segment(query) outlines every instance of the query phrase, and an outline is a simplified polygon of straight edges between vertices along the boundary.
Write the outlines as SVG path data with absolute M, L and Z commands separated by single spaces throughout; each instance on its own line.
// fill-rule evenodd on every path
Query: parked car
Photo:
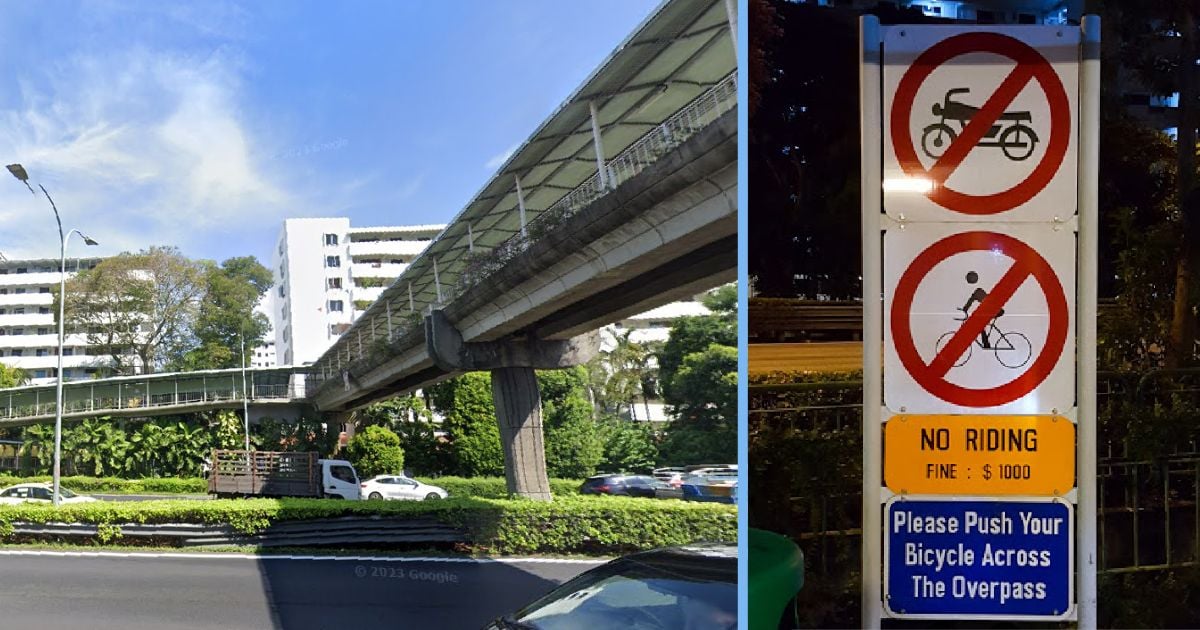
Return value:
M 493 621 L 485 630 L 533 629 L 538 630 L 556 630 L 586 628 L 619 628 L 631 630 L 663 630 L 681 628 L 732 630 L 737 627 L 737 546 L 730 544 L 704 544 L 667 548 L 636 553 L 612 561 L 581 574 L 516 612 Z
M 603 494 L 654 498 L 656 489 L 664 486 L 652 476 L 642 475 L 602 474 L 590 477 L 581 484 L 580 494 Z
M 0 504 L 19 504 L 29 502 L 37 503 L 46 502 L 52 502 L 52 485 L 47 483 L 26 483 L 8 487 L 0 491 Z M 70 490 L 60 486 L 60 493 L 61 503 L 86 503 L 98 501 L 95 498 L 76 494 Z
M 687 472 L 687 468 L 675 467 L 668 467 L 664 468 L 659 468 L 652 471 L 653 476 L 659 481 L 663 483 L 677 488 L 682 482 L 682 478 Z
M 432 500 L 446 498 L 448 495 L 447 491 L 439 487 L 431 485 L 400 475 L 378 475 L 361 483 L 361 494 L 364 498 L 372 500 Z

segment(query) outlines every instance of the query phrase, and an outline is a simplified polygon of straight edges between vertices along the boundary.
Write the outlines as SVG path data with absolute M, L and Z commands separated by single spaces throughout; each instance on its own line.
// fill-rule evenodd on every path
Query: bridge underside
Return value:
M 482 282 L 474 286 L 444 307 L 445 314 L 467 343 L 530 338 L 547 340 L 566 339 L 736 279 L 737 187 L 736 151 L 738 114 L 734 109 L 607 195 L 567 219 Z M 355 365 L 319 389 L 314 400 L 321 411 L 346 411 L 433 384 L 457 373 L 439 368 L 426 351 L 423 331 L 415 330 L 392 343 L 390 356 L 367 365 Z

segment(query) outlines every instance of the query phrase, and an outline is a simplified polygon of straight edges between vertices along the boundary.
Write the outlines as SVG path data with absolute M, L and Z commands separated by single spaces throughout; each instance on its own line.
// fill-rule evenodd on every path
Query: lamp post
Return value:
M 60 285 L 58 323 L 57 330 L 58 337 L 56 393 L 55 428 L 53 463 L 53 479 L 52 500 L 55 507 L 60 505 L 62 411 L 63 397 L 63 367 L 65 308 L 66 295 L 65 285 L 66 246 L 71 234 L 78 234 L 88 246 L 95 246 L 99 244 L 75 228 L 64 234 L 59 213 L 52 199 L 44 187 L 39 183 L 40 188 L 50 204 L 55 216 L 60 238 Z M 6 168 L 36 196 L 36 193 L 29 184 L 27 173 L 21 164 L 9 164 Z
M 249 454 L 250 448 L 250 435 L 248 415 L 248 402 L 250 394 L 247 389 L 246 368 L 246 357 L 244 341 L 244 330 L 239 329 L 240 360 L 243 392 L 243 411 L 244 431 L 245 449 Z

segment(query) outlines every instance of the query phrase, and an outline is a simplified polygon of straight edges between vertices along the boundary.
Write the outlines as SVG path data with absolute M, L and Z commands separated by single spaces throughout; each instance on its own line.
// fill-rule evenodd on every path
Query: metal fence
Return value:
M 1158 370 L 1144 374 L 1100 373 L 1097 385 L 1099 420 L 1098 509 L 1099 571 L 1115 573 L 1200 565 L 1200 394 L 1200 369 Z M 854 464 L 861 462 L 861 382 L 750 385 L 751 482 L 757 490 L 750 506 L 752 525 L 785 530 L 805 548 L 811 571 L 821 574 L 857 565 L 861 518 L 861 469 Z M 787 483 L 787 498 L 772 501 L 771 492 L 758 492 L 772 484 Z

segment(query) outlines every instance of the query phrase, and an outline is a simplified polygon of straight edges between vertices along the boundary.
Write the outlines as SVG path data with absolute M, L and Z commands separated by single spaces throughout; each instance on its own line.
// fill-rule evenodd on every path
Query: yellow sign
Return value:
M 982 415 L 896 415 L 885 424 L 884 475 L 886 486 L 895 493 L 921 494 L 1010 495 L 1064 495 L 1075 486 L 1075 427 L 1068 419 L 1058 416 Z

